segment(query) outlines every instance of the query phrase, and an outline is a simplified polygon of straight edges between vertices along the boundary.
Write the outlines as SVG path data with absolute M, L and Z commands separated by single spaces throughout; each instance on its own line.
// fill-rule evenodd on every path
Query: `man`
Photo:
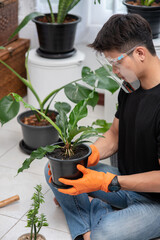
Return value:
M 65 184 L 74 186 L 69 189 L 58 189 L 58 191 L 51 186 L 56 197 L 65 214 L 71 234 L 72 239 L 99 240 L 146 240 L 155 238 L 160 236 L 160 61 L 156 55 L 152 40 L 151 30 L 147 22 L 137 14 L 118 14 L 112 16 L 104 25 L 98 34 L 94 42 L 90 46 L 99 52 L 103 53 L 113 67 L 113 72 L 126 81 L 127 81 L 121 70 L 127 69 L 135 74 L 140 82 L 140 87 L 131 93 L 127 93 L 121 88 L 118 98 L 118 108 L 112 125 L 109 131 L 104 134 L 105 138 L 100 138 L 91 146 L 92 153 L 87 162 L 91 169 L 78 165 L 77 168 L 84 174 L 81 179 L 75 180 L 59 179 Z M 118 151 L 118 169 L 98 162 L 103 159 L 108 157 Z M 93 201 L 89 201 L 87 192 L 93 197 Z M 48 182 L 49 177 L 47 173 L 48 169 L 46 166 L 46 178 Z

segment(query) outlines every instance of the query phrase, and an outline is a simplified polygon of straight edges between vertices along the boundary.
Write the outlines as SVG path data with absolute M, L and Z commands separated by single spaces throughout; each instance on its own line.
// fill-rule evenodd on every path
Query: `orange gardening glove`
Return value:
M 116 175 L 112 174 L 113 173 L 107 172 L 108 173 L 99 172 L 85 168 L 85 167 L 79 164 L 77 165 L 77 169 L 83 173 L 83 177 L 79 179 L 75 180 L 71 180 L 63 178 L 59 178 L 59 181 L 67 185 L 72 185 L 73 187 L 69 189 L 58 189 L 59 192 L 71 195 L 77 195 L 83 193 L 87 193 L 100 190 L 107 192 L 109 192 L 108 190 L 108 186 Z
M 50 184 L 52 180 L 52 176 L 50 168 L 50 164 L 48 162 L 48 169 L 49 167 L 48 174 L 50 176 L 49 181 Z
M 88 166 L 87 164 L 88 167 L 97 165 L 100 159 L 100 154 L 96 146 L 92 144 L 93 145 L 90 145 L 92 152 L 93 153 L 89 156 L 88 161 Z

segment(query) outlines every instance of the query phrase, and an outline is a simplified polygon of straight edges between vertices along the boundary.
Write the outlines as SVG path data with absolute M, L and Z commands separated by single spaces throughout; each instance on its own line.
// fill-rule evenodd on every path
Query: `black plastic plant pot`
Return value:
M 85 167 L 87 167 L 88 159 L 91 153 L 91 149 L 88 145 L 84 144 L 81 144 L 77 146 L 79 149 L 79 151 L 84 150 L 85 150 L 85 155 L 81 157 L 77 158 L 67 159 L 62 159 L 54 158 L 52 155 L 52 153 L 47 153 L 46 155 L 49 160 L 50 165 L 51 169 L 52 177 L 52 184 L 57 188 L 69 188 L 72 186 L 66 185 L 65 185 L 58 180 L 60 177 L 70 179 L 77 179 L 82 177 L 82 173 L 77 169 L 77 164 L 80 164 L 84 166 Z M 57 143 L 57 145 L 59 145 L 63 146 L 65 144 L 63 143 Z
M 37 52 L 43 57 L 50 58 L 64 58 L 72 56 L 75 52 L 74 45 L 76 30 L 78 22 L 79 23 L 81 19 L 79 16 L 69 14 L 68 13 L 67 18 L 73 19 L 71 20 L 73 21 L 60 24 L 54 23 L 43 22 L 44 16 L 39 16 L 32 20 L 35 22 L 37 29 L 39 41 L 40 46 Z M 50 14 L 45 14 L 46 17 L 50 17 Z M 54 13 L 55 17 L 58 15 Z
M 50 145 L 58 141 L 59 137 L 59 135 L 57 131 L 52 125 L 42 126 L 36 126 L 28 125 L 23 123 L 22 120 L 24 117 L 28 117 L 36 113 L 35 111 L 30 110 L 24 112 L 19 115 L 18 114 L 17 120 L 20 125 L 21 125 L 23 137 L 23 141 L 25 145 L 25 147 L 31 150 L 34 150 L 40 147 L 43 147 L 47 145 Z M 49 112 L 53 112 L 57 115 L 58 113 L 54 111 L 49 110 Z
M 130 0 L 123 0 L 123 4 L 127 7 L 127 12 L 130 13 L 138 14 L 142 16 L 143 18 L 147 20 L 150 25 L 152 31 L 153 39 L 158 38 L 160 31 L 160 6 L 147 6 L 133 5 L 127 2 L 130 2 Z M 160 0 L 155 1 L 158 3 L 160 2 Z M 132 0 L 135 2 L 136 2 L 136 0 Z

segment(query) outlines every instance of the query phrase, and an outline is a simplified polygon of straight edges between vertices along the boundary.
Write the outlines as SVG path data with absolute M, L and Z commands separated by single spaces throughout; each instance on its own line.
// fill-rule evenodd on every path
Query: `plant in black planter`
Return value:
M 18 116 L 18 121 L 22 128 L 23 136 L 23 140 L 20 141 L 20 146 L 23 151 L 30 154 L 31 152 L 39 147 L 49 145 L 59 140 L 59 135 L 57 131 L 43 116 L 36 112 L 31 110 L 32 111 L 26 111 L 22 113 Z M 23 78 L 8 65 L 0 59 L 0 62 L 12 71 L 31 91 L 35 97 L 39 105 L 39 111 L 49 116 L 54 121 L 55 121 L 57 113 L 56 111 L 52 111 L 49 109 L 55 95 L 62 89 L 66 87 L 65 92 L 71 101 L 75 102 L 79 101 L 84 98 L 92 91 L 86 87 L 79 85 L 75 85 L 76 82 L 81 80 L 79 79 L 72 82 L 72 93 L 74 97 L 73 98 L 71 94 L 67 84 L 66 85 L 52 91 L 44 98 L 46 99 L 41 100 L 38 94 L 32 85 L 31 80 L 29 76 L 28 71 L 27 61 L 28 57 L 26 59 L 26 68 L 28 80 Z M 0 122 L 3 124 L 9 121 L 18 114 L 19 110 L 19 103 L 17 103 L 11 95 L 3 97 L 0 101 Z M 94 99 L 87 103 L 93 107 L 97 104 L 98 98 L 98 93 L 94 93 Z M 66 103 L 62 103 L 62 107 L 64 106 L 65 110 L 70 111 L 70 106 Z M 74 88 L 74 94 L 73 91 L 73 86 Z
M 48 5 L 50 10 L 50 14 L 43 14 L 38 12 L 34 12 L 26 16 L 12 35 L 11 38 L 17 34 L 31 19 L 35 23 L 37 28 L 40 46 L 37 50 L 38 54 L 43 57 L 50 58 L 64 58 L 72 56 L 75 52 L 74 46 L 74 42 L 77 24 L 82 19 L 78 16 L 69 14 L 68 13 L 71 9 L 81 1 L 79 0 L 58 0 L 58 13 L 53 13 L 52 6 L 50 0 L 47 0 Z M 97 1 L 100 3 L 100 0 Z M 94 1 L 96 4 L 96 0 Z
M 87 116 L 88 113 L 87 108 L 87 104 L 88 100 L 91 100 L 94 96 L 94 91 L 89 94 L 88 98 L 81 100 L 70 112 L 68 117 L 65 110 L 61 106 L 62 103 L 58 102 L 55 106 L 59 113 L 56 118 L 56 123 L 55 123 L 43 113 L 37 110 L 32 106 L 24 102 L 24 101 L 18 94 L 13 94 L 15 100 L 19 102 L 19 101 L 23 102 L 24 106 L 33 110 L 35 110 L 39 113 L 57 129 L 62 140 L 62 143 L 56 143 L 53 145 L 42 147 L 32 152 L 29 158 L 24 161 L 22 167 L 18 169 L 18 174 L 24 170 L 29 168 L 31 163 L 36 159 L 41 159 L 46 155 L 50 161 L 51 171 L 54 177 L 53 184 L 58 187 L 65 186 L 58 181 L 59 177 L 63 177 L 75 179 L 81 177 L 81 173 L 76 168 L 77 164 L 81 164 L 87 166 L 88 157 L 91 153 L 91 148 L 83 142 L 89 142 L 88 138 L 95 136 L 101 136 L 100 131 L 92 126 L 78 126 L 78 122 L 83 118 Z M 98 126 L 98 121 L 94 125 Z
M 133 13 L 141 15 L 141 16 L 147 20 L 150 25 L 152 32 L 153 38 L 158 38 L 158 36 L 160 32 L 160 0 L 123 0 L 123 3 L 127 8 L 128 13 Z
M 120 87 L 110 76 L 110 72 L 107 73 L 104 67 L 100 67 L 94 71 L 87 67 L 83 67 L 82 72 L 82 78 L 76 80 L 57 89 L 51 91 L 42 101 L 33 87 L 28 72 L 27 61 L 28 57 L 27 55 L 26 62 L 26 67 L 28 78 L 28 80 L 22 77 L 16 72 L 8 65 L 4 61 L 0 60 L 0 63 L 4 65 L 14 73 L 31 91 L 37 100 L 39 104 L 39 112 L 51 115 L 50 114 L 50 111 L 53 116 L 52 120 L 54 120 L 58 112 L 51 112 L 50 105 L 53 100 L 55 95 L 63 88 L 68 99 L 75 103 L 77 103 L 82 100 L 86 98 L 93 90 L 76 82 L 82 81 L 88 84 L 92 88 L 97 87 L 95 88 L 105 89 L 113 93 Z M 20 146 L 23 151 L 29 154 L 34 150 L 39 147 L 49 145 L 53 143 L 58 141 L 59 135 L 55 128 L 51 124 L 44 127 L 43 123 L 48 124 L 44 117 L 39 114 L 35 115 L 36 111 L 26 111 L 18 116 L 18 122 L 21 124 L 23 133 L 23 140 L 20 141 Z M 9 121 L 17 115 L 19 111 L 19 103 L 15 101 L 12 95 L 3 97 L 0 101 L 0 122 L 3 124 Z M 97 104 L 98 100 L 98 93 L 94 91 L 94 97 L 88 100 L 87 104 L 93 107 Z M 64 103 L 64 108 L 70 110 L 70 106 L 66 103 Z M 29 120 L 32 125 L 27 124 Z M 33 115 L 30 120 L 30 114 Z M 25 115 L 27 117 L 24 119 Z
M 27 216 L 27 226 L 25 227 L 30 227 L 30 233 L 26 234 L 23 235 L 18 238 L 18 240 L 46 240 L 46 238 L 40 234 L 39 233 L 42 227 L 44 226 L 48 226 L 48 224 L 45 215 L 42 213 L 39 217 L 38 215 L 39 209 L 41 204 L 44 203 L 44 197 L 42 191 L 42 187 L 41 185 L 37 185 L 35 188 L 36 191 L 35 192 L 32 198 L 33 202 L 31 206 L 32 206 L 30 210 L 28 211 Z

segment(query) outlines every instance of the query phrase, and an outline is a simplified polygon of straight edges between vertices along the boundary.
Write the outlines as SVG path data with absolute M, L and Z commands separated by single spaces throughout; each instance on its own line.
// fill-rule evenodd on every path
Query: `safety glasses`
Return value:
M 127 69 L 120 64 L 119 65 L 118 69 L 121 76 L 123 76 L 122 78 L 118 77 L 113 71 L 112 67 L 116 65 L 110 63 L 108 60 L 109 59 L 105 57 L 104 54 L 98 53 L 96 53 L 96 56 L 97 60 L 106 71 L 106 77 L 108 77 L 118 83 L 119 86 L 127 93 L 131 93 L 139 88 L 140 84 L 140 83 L 137 77 L 132 71 Z M 121 59 L 125 57 L 125 55 L 131 53 L 137 46 L 122 55 L 124 55 L 122 58 L 120 55 Z M 121 60 L 117 60 L 119 61 Z

